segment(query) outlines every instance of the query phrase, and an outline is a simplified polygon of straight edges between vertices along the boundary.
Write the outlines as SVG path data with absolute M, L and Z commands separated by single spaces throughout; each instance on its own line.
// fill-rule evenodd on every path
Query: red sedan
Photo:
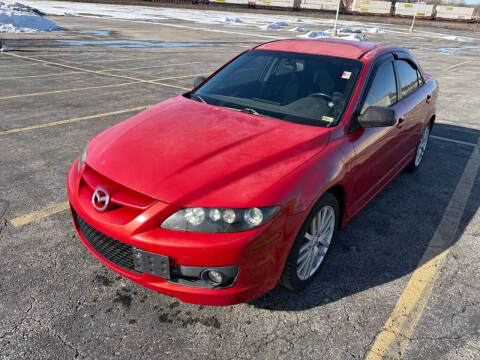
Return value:
M 123 276 L 153 290 L 176 297 L 185 302 L 212 305 L 226 305 L 244 302 L 264 294 L 279 284 L 296 291 L 304 289 L 318 272 L 337 230 L 344 226 L 402 170 L 414 171 L 420 166 L 435 119 L 435 105 L 438 93 L 437 83 L 406 50 L 401 47 L 335 40 L 282 40 L 259 45 L 242 53 L 206 79 L 198 79 L 192 91 L 165 101 L 101 133 L 91 140 L 83 153 L 70 167 L 67 184 L 73 219 L 80 238 L 88 249 L 106 265 Z

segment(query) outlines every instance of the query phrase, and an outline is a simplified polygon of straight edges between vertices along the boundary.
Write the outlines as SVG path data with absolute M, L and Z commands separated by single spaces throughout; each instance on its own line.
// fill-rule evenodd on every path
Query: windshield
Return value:
M 189 94 L 191 99 L 219 106 L 226 107 L 256 115 L 266 116 L 288 121 L 320 126 L 333 126 L 340 120 L 347 106 L 361 68 L 361 62 L 354 60 L 342 58 L 279 51 L 253 50 L 242 55 L 230 63 L 207 82 L 194 92 Z

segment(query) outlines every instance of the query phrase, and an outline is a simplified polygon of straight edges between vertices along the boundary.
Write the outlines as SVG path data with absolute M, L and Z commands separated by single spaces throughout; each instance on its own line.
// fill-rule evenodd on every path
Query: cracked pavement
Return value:
M 298 295 L 279 288 L 249 303 L 220 308 L 191 305 L 146 289 L 124 279 L 103 266 L 85 249 L 76 236 L 68 212 L 64 211 L 16 229 L 8 220 L 65 201 L 65 177 L 69 165 L 92 136 L 129 116 L 125 114 L 0 136 L 0 288 L 0 359 L 135 359 L 166 357 L 173 359 L 363 359 L 391 313 L 441 219 L 472 151 L 469 145 L 432 138 L 421 169 L 414 174 L 401 174 L 338 235 L 319 275 L 308 289 Z M 110 29 L 110 38 L 175 41 L 203 41 L 216 44 L 215 48 L 112 49 L 100 47 L 84 48 L 52 46 L 54 37 L 77 39 L 96 36 L 71 32 L 35 35 L 6 35 L 8 47 L 23 55 L 43 57 L 93 70 L 138 66 L 146 68 L 124 73 L 144 79 L 210 72 L 247 47 L 262 41 L 240 34 L 193 31 L 183 28 L 166 28 L 152 24 L 77 17 L 51 17 L 55 22 L 72 30 Z M 459 229 L 423 314 L 409 342 L 404 359 L 480 359 L 480 244 L 480 177 L 477 173 Z M 408 27 L 395 25 L 396 33 L 368 35 L 371 40 L 405 45 L 418 58 L 424 69 L 439 79 L 441 92 L 436 126 L 432 135 L 475 144 L 480 136 L 478 85 L 479 50 L 456 50 L 444 55 L 435 49 L 458 46 L 455 42 L 408 34 Z M 10 129 L 156 103 L 176 94 L 179 90 L 147 83 L 121 87 L 0 100 L 2 111 L 0 130 Z M 1 96 L 119 83 L 123 81 L 82 73 L 55 78 L 2 80 Z M 0 59 L 0 77 L 59 73 L 64 70 L 43 64 L 30 66 L 28 62 L 3 55 Z M 192 58 L 201 63 L 188 67 L 148 68 L 152 63 L 188 63 Z M 193 78 L 167 81 L 174 85 L 190 87 Z M 460 30 L 436 30 L 447 35 L 466 35 Z M 450 70 L 444 69 L 466 61 L 470 62 Z M 291 33 L 279 31 L 274 34 L 290 37 Z M 418 34 L 432 30 L 417 28 Z M 468 33 L 478 39 L 478 33 Z

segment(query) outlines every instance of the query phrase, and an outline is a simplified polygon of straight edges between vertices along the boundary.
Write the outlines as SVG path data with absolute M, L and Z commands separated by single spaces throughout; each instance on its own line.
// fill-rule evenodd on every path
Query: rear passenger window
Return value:
M 376 72 L 375 77 L 368 92 L 364 105 L 362 109 L 362 113 L 370 106 L 379 106 L 388 107 L 396 102 L 397 102 L 397 91 L 395 75 L 392 61 L 390 61 L 381 65 Z
M 400 85 L 401 89 L 401 96 L 402 98 L 406 96 L 414 91 L 418 88 L 418 74 L 417 70 L 413 65 L 408 62 L 404 60 L 395 61 L 399 78 Z

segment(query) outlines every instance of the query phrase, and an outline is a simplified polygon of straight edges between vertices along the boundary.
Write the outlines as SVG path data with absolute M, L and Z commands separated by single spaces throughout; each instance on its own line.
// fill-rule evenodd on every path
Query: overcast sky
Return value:
M 468 4 L 479 4 L 480 2 L 480 0 L 466 0 L 465 2 Z

